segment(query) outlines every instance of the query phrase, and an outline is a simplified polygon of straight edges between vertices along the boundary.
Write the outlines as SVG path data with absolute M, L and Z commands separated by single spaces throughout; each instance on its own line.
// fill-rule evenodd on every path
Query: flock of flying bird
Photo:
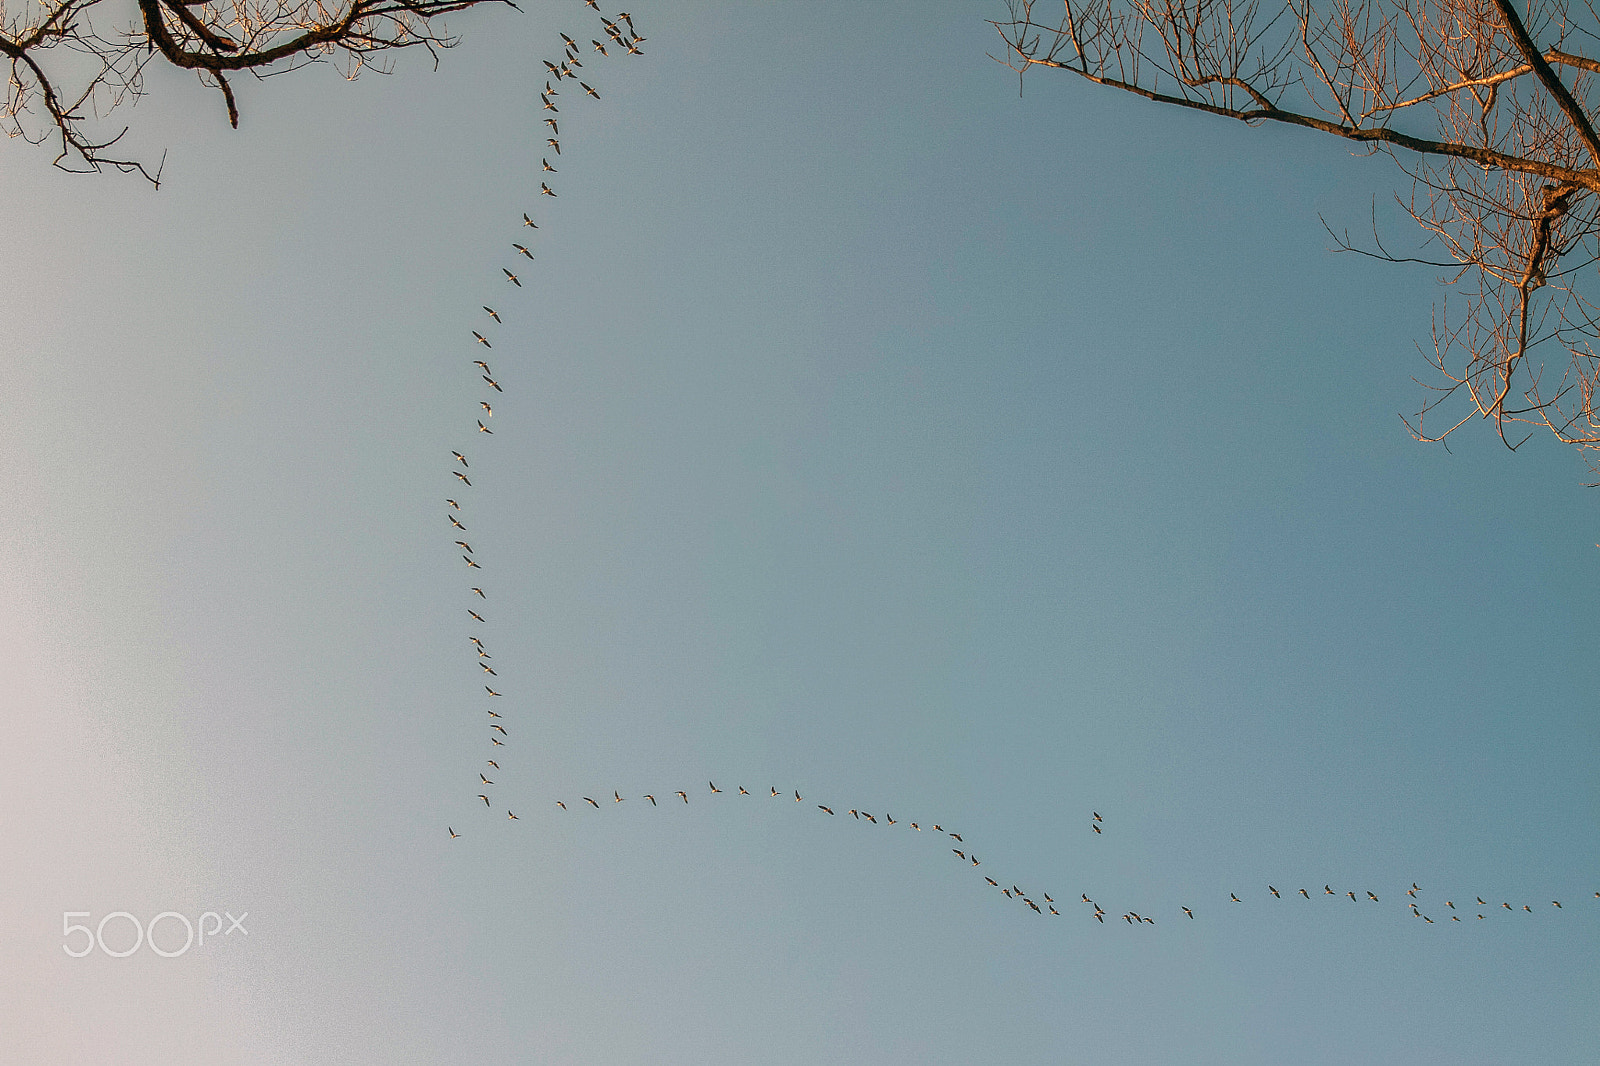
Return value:
M 557 173 L 549 156 L 562 157 L 560 122 L 562 85 L 567 82 L 566 94 L 576 99 L 600 98 L 598 91 L 580 77 L 582 50 L 575 39 L 561 32 L 562 48 L 560 61 L 543 60 L 547 76 L 540 97 L 543 122 L 549 134 L 544 145 L 549 150 L 542 160 L 542 173 Z M 489 597 L 481 584 L 468 587 L 467 613 L 473 624 L 467 640 L 474 650 L 486 695 L 491 756 L 507 745 L 510 736 L 495 700 L 504 694 L 495 687 L 502 683 L 480 631 L 489 624 L 482 612 Z M 470 572 L 483 570 L 472 545 L 464 539 L 469 530 L 462 518 L 468 513 L 458 498 L 473 486 L 470 461 L 464 452 L 452 449 L 452 475 L 462 484 L 446 502 L 448 509 L 445 515 L 461 558 Z M 636 32 L 630 14 L 622 11 L 614 20 L 599 16 L 605 41 L 591 38 L 594 53 L 605 58 L 617 54 L 640 56 L 645 38 Z M 471 361 L 485 388 L 475 419 L 477 435 L 493 436 L 494 403 L 505 391 L 486 358 Z M 496 758 L 489 758 L 479 774 L 479 786 L 486 790 L 477 796 L 487 807 L 494 808 L 489 791 L 496 781 L 487 776 L 487 769 L 502 770 Z M 495 346 L 481 330 L 471 329 L 470 333 L 485 357 Z M 497 309 L 483 304 L 482 309 L 494 326 L 485 323 L 483 329 L 490 332 L 503 322 Z M 526 244 L 511 242 L 512 249 L 530 262 L 536 258 Z M 524 288 L 521 276 L 502 266 L 504 276 L 515 288 Z M 522 212 L 523 229 L 538 230 L 537 224 L 529 212 Z M 558 196 L 547 181 L 540 181 L 541 196 Z M 584 0 L 587 7 L 599 12 L 597 0 Z M 448 828 L 451 838 L 460 836 L 452 827 Z M 518 816 L 508 809 L 507 817 L 515 821 Z
M 583 68 L 578 41 L 562 32 L 563 46 L 560 61 L 543 60 L 548 77 L 540 97 L 549 133 L 545 145 L 558 160 L 562 154 L 558 98 L 563 82 L 570 82 L 566 92 L 599 100 L 599 93 L 577 74 Z M 1039 915 L 1061 916 L 1056 898 L 1046 891 L 1027 892 L 1015 884 L 1008 885 L 994 878 L 962 835 L 930 821 L 926 827 L 956 843 L 950 850 L 956 860 L 1004 897 L 1027 907 Z M 498 755 L 510 737 L 494 699 L 504 694 L 493 687 L 501 682 L 483 639 L 475 632 L 468 636 L 487 691 L 491 755 Z M 592 39 L 593 52 L 601 56 L 644 54 L 638 46 L 646 40 L 635 31 L 631 16 L 623 11 L 613 19 L 599 17 L 606 40 Z M 1444 900 L 1438 921 L 1484 920 L 1499 910 L 1519 912 L 1519 908 L 1504 900 L 1497 906 L 1474 894 L 1472 903 Z M 475 431 L 492 436 L 493 399 L 505 391 L 485 358 L 472 361 L 487 391 L 479 402 Z M 925 823 L 895 818 L 886 812 L 880 818 L 862 809 L 815 803 L 816 810 L 835 818 L 843 811 L 855 820 L 886 828 L 899 825 L 921 833 Z M 459 499 L 448 498 L 446 517 L 458 539 L 454 541 L 468 570 L 482 570 L 472 546 L 464 539 L 468 529 L 461 519 L 466 512 Z M 1436 925 L 1435 918 L 1422 910 L 1423 890 L 1414 882 L 1404 891 L 1411 917 Z M 488 597 L 482 586 L 470 586 L 467 613 L 477 629 L 489 624 L 479 611 Z M 1381 903 L 1380 896 L 1369 890 L 1336 890 L 1328 883 L 1318 895 L 1348 898 L 1353 903 Z M 489 768 L 501 773 L 500 762 L 489 757 L 477 783 L 484 790 L 476 795 L 490 811 L 495 808 L 490 792 L 496 782 L 487 775 Z M 657 794 L 647 793 L 636 798 L 654 807 L 676 800 L 688 806 L 691 797 L 686 789 Z M 463 452 L 452 450 L 452 475 L 467 488 L 472 488 L 469 460 Z M 1076 906 L 1092 908 L 1083 912 L 1104 925 L 1108 912 L 1086 893 L 1080 893 Z M 1156 917 L 1130 910 L 1115 916 L 1131 926 L 1156 925 Z M 554 801 L 559 810 L 603 808 L 602 801 L 584 795 L 570 807 L 564 799 Z M 1093 811 L 1088 826 L 1095 835 L 1103 835 L 1104 818 Z M 494 345 L 484 332 L 470 330 L 475 343 L 488 351 Z M 509 268 L 501 267 L 507 281 L 519 289 L 523 280 Z M 533 252 L 520 242 L 510 245 L 521 257 L 534 261 Z M 502 323 L 498 311 L 486 304 L 482 309 L 495 326 Z M 605 804 L 614 807 L 628 800 L 615 790 Z M 789 793 L 770 785 L 768 799 L 787 798 Z M 530 214 L 522 213 L 522 224 L 527 229 L 539 228 Z M 1195 910 L 1181 904 L 1175 912 L 1195 920 Z M 546 181 L 540 181 L 541 196 L 557 196 Z M 542 161 L 543 173 L 557 172 L 548 155 Z M 1267 892 L 1276 899 L 1284 898 L 1278 888 L 1268 884 Z M 1291 891 L 1309 901 L 1314 897 L 1306 888 Z M 1245 901 L 1235 893 L 1229 893 L 1229 903 L 1242 905 Z M 710 795 L 721 795 L 724 791 L 708 781 Z M 597 0 L 585 0 L 586 7 L 599 11 Z M 806 802 L 799 791 L 792 792 L 796 804 Z M 1533 913 L 1533 906 L 1521 903 L 1520 912 Z M 518 815 L 507 808 L 507 819 L 518 820 Z M 462 836 L 451 827 L 447 827 L 451 838 Z M 737 795 L 753 795 L 740 785 Z M 1550 905 L 1559 911 L 1561 903 L 1552 899 Z M 1600 901 L 1600 890 L 1593 897 Z
M 1056 907 L 1061 901 L 1048 891 L 1031 892 L 996 879 L 963 835 L 940 824 L 897 819 L 886 811 L 881 816 L 859 809 L 814 802 L 815 809 L 833 818 L 848 813 L 854 820 L 885 828 L 896 826 L 942 834 L 955 844 L 949 850 L 962 867 L 981 877 L 988 888 L 1042 916 L 1064 914 Z M 1494 912 L 1534 913 L 1534 907 L 1525 903 L 1516 906 L 1504 901 L 1496 905 L 1477 895 L 1463 896 L 1460 905 L 1453 899 L 1443 900 L 1438 921 L 1486 920 Z M 583 796 L 571 803 L 559 798 L 553 802 L 561 811 L 603 810 L 630 800 L 614 790 L 610 799 Z M 1425 892 L 1415 881 L 1404 892 L 1403 900 L 1411 918 L 1430 924 L 1438 924 L 1432 915 L 1423 911 Z M 1317 895 L 1344 898 L 1354 903 L 1381 904 L 1381 896 L 1370 890 L 1337 890 L 1327 883 Z M 690 793 L 686 790 L 643 794 L 637 798 L 655 807 L 678 802 L 690 805 Z M 1085 915 L 1104 925 L 1110 912 L 1083 891 L 1076 902 Z M 1157 917 L 1131 909 L 1113 916 L 1132 926 L 1157 925 Z M 1098 812 L 1091 812 L 1088 826 L 1094 834 L 1103 835 L 1104 817 Z M 1195 908 L 1180 904 L 1171 915 L 1196 920 Z M 790 793 L 770 785 L 767 799 L 789 798 Z M 1299 888 L 1287 894 L 1311 901 L 1315 897 L 1307 888 Z M 1265 891 L 1278 900 L 1286 894 L 1270 883 Z M 708 793 L 713 796 L 728 794 L 709 780 Z M 1231 891 L 1227 903 L 1244 905 L 1245 899 Z M 741 786 L 736 786 L 735 796 L 757 795 Z M 796 803 L 807 802 L 797 789 L 791 793 Z M 1560 900 L 1550 900 L 1551 908 L 1563 910 Z M 1593 892 L 1594 899 L 1600 900 L 1600 891 Z

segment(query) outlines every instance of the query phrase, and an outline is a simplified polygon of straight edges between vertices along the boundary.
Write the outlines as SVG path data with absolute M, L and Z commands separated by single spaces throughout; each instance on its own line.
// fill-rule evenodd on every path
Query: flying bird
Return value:
M 460 471 L 454 471 L 454 474 L 461 480 L 470 487 L 472 484 L 465 474 Z
M 473 329 L 472 334 L 484 346 L 492 348 L 492 344 L 480 333 Z
M 490 806 L 490 802 L 487 796 L 480 793 L 478 798 L 485 800 L 486 807 Z
M 496 311 L 490 307 L 481 305 L 486 312 L 499 324 L 501 320 Z
M 548 163 L 547 158 L 541 158 L 542 168 L 542 172 L 556 173 L 558 170 Z
M 796 803 L 801 802 L 801 797 L 797 790 L 794 794 Z
M 510 281 L 519 287 L 522 287 L 522 284 L 516 275 L 512 274 L 509 270 L 502 268 L 504 273 Z
M 488 434 L 493 435 L 493 431 L 488 428 L 481 420 L 477 420 L 477 424 L 479 431 Z
M 1309 899 L 1309 896 L 1306 890 L 1303 888 L 1298 891 L 1306 898 Z
M 647 794 L 643 797 L 647 799 L 652 803 L 653 806 L 657 806 L 657 802 L 654 796 L 649 794 Z
M 597 802 L 591 798 L 587 797 L 583 797 L 583 799 L 596 809 L 599 809 L 599 806 Z
M 738 793 L 742 795 L 749 795 L 750 793 L 741 786 L 738 786 Z
M 524 246 L 513 242 L 512 247 L 531 260 L 534 258 L 531 252 Z
M 835 812 L 830 808 L 819 804 L 818 808 L 831 815 Z
M 497 381 L 485 375 L 482 379 L 498 392 L 503 392 L 503 390 Z
M 717 789 L 713 782 L 707 782 L 711 792 L 716 794 L 720 794 L 721 790 Z
M 459 510 L 460 506 L 458 502 L 453 499 L 447 499 L 446 502 L 453 508 Z
M 1234 893 L 1230 893 L 1230 897 L 1233 902 L 1238 903 L 1243 903 Z
M 992 879 L 991 877 L 985 876 L 984 880 L 990 884 L 990 885 L 995 887 L 999 887 L 997 882 Z
M 591 38 L 591 42 L 595 49 L 597 51 L 604 56 L 608 56 L 609 55 L 602 43 Z
M 566 805 L 563 801 L 557 800 L 556 802 L 559 807 L 564 810 L 568 809 Z
M 1180 909 L 1184 911 L 1188 917 L 1192 920 L 1194 917 L 1193 913 L 1191 909 L 1185 906 L 1181 906 Z
M 620 795 L 620 793 L 614 790 L 614 799 L 617 804 L 623 801 L 623 799 Z
M 495 783 L 489 779 L 483 774 L 480 771 L 480 777 L 481 781 L 487 785 L 491 785 Z
M 775 798 L 779 795 L 778 791 L 775 787 L 771 787 L 771 796 Z
M 481 568 L 481 565 L 476 563 L 475 561 L 468 556 L 463 555 L 462 557 L 469 567 L 470 568 Z
M 503 735 L 509 736 L 507 731 L 501 726 L 497 724 L 492 724 L 491 728 L 499 732 Z
M 1098 823 L 1092 823 L 1091 827 L 1095 833 L 1099 834 L 1103 833 Z
M 545 183 L 541 182 L 541 193 L 548 196 L 555 197 L 556 193 Z
M 482 407 L 488 417 L 493 417 L 493 411 L 491 405 L 484 401 L 480 401 L 480 407 Z
M 490 737 L 492 743 L 498 746 L 505 746 L 504 742 L 495 737 Z
M 525 226 L 533 228 L 538 228 L 537 224 L 524 212 L 523 217 Z
M 496 670 L 494 670 L 485 663 L 480 662 L 480 667 L 487 673 L 493 676 L 497 676 Z
M 477 587 L 473 587 L 468 590 L 477 594 L 482 598 L 487 599 L 482 589 Z
M 675 794 L 679 795 L 686 805 L 689 801 L 686 792 L 679 790 Z
M 1281 898 L 1279 892 L 1273 886 L 1269 885 L 1269 890 L 1273 896 L 1277 898 Z
M 513 820 L 517 820 L 517 816 L 513 813 L 508 810 L 508 815 L 509 819 Z
M 553 148 L 559 157 L 562 153 L 559 141 L 555 138 L 547 138 L 547 145 Z
M 590 96 L 599 100 L 599 94 L 591 87 L 580 80 L 580 85 L 586 92 Z
M 957 833 L 952 832 L 948 834 L 952 838 L 958 841 L 963 841 L 963 838 Z
M 465 532 L 466 527 L 456 520 L 454 516 L 447 513 L 447 518 L 452 524 L 456 528 Z

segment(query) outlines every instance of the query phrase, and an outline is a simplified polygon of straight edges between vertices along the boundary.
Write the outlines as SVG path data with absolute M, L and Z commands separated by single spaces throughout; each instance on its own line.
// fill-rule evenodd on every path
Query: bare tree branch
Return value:
M 17 15 L 0 6 L 0 55 L 11 62 L 8 92 L 0 108 L 0 125 L 9 135 L 37 143 L 53 138 L 60 148 L 55 164 L 69 170 L 98 170 L 106 166 L 140 174 L 158 185 L 160 172 L 112 151 L 127 129 L 105 139 L 88 132 L 99 119 L 142 95 L 144 66 L 151 60 L 193 70 L 222 93 L 231 126 L 238 127 L 239 108 L 225 71 L 248 71 L 262 78 L 316 62 L 334 61 L 349 78 L 368 68 L 386 71 L 389 56 L 401 49 L 421 48 L 433 55 L 457 42 L 444 28 L 443 17 L 487 2 L 516 7 L 512 0 L 135 0 L 125 8 L 136 20 L 109 31 L 119 0 L 45 0 Z
M 1392 157 L 1411 186 L 1397 201 L 1443 254 L 1442 258 L 1392 255 L 1374 230 L 1373 251 L 1329 231 L 1337 247 L 1381 259 L 1444 268 L 1445 295 L 1434 312 L 1430 361 L 1442 378 L 1407 426 L 1419 440 L 1442 440 L 1474 418 L 1487 419 L 1512 450 L 1529 438 L 1509 431 L 1518 424 L 1541 427 L 1575 448 L 1600 472 L 1600 414 L 1593 405 L 1600 382 L 1600 310 L 1591 291 L 1600 254 L 1600 144 L 1588 104 L 1591 75 L 1600 73 L 1600 59 L 1586 53 L 1600 38 L 1595 0 L 1530 0 L 1524 13 L 1507 0 L 1282 0 L 1065 0 L 1059 21 L 1035 18 L 1035 0 L 1007 0 L 1008 18 L 992 22 L 1006 47 L 1000 61 L 1022 76 L 1035 67 L 1051 68 L 1153 101 L 1251 124 L 1282 123 L 1363 143 Z M 1468 411 L 1440 434 L 1425 428 L 1440 405 L 1465 399 Z M 1559 378 L 1533 354 L 1564 347 L 1566 368 Z M 1570 86 L 1556 74 L 1557 66 L 1573 72 Z

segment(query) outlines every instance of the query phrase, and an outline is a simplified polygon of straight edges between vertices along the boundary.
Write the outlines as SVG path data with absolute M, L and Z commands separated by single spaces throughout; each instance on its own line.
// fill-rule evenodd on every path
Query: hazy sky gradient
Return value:
M 1332 253 L 1320 220 L 1359 231 L 1396 185 L 1393 163 L 1299 131 L 1235 127 L 1041 74 L 1018 81 L 988 58 L 1001 5 L 661 4 L 633 11 L 647 55 L 585 64 L 600 102 L 563 90 L 560 173 L 542 176 L 538 75 L 561 30 L 587 42 L 594 15 L 575 2 L 459 16 L 460 48 L 346 85 L 329 69 L 238 85 L 242 128 L 228 131 L 215 94 L 163 76 L 131 116 L 140 145 L 171 148 L 159 193 L 132 178 L 61 176 L 42 149 L 6 144 L 0 443 L 4 492 L 0 744 L 0 1059 L 77 1063 L 1579 1063 L 1600 1059 L 1599 499 L 1577 458 L 1538 437 L 1514 456 L 1477 425 L 1445 449 L 1412 442 L 1396 415 L 1417 405 L 1434 276 Z M 60 912 L 248 911 L 250 933 L 177 958 L 65 958 Z M 472 632 L 494 653 L 509 731 L 493 812 L 474 797 L 489 746 Z M 910 819 L 957 829 L 998 879 L 1069 902 L 1043 920 L 999 895 Z M 1437 923 L 1443 898 L 1530 902 L 1536 912 L 1424 926 L 1401 903 L 1414 880 Z M 462 519 L 484 570 L 469 580 L 445 516 L 453 448 L 473 462 Z M 480 354 L 503 384 L 489 440 L 476 433 Z M 894 829 L 821 814 L 813 802 L 894 814 Z M 1080 892 L 1158 925 L 1092 922 Z M 536 263 L 515 255 L 522 210 L 537 211 Z M 628 802 L 562 813 L 553 803 L 616 789 Z M 464 615 L 472 583 L 490 591 L 481 629 Z M 1383 897 L 1379 906 L 1323 897 L 1323 884 Z

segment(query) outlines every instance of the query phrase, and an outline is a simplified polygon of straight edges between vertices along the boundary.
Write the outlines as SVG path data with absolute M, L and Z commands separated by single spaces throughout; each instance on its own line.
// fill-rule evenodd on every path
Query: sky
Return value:
M 1359 232 L 1398 186 L 1394 162 L 1297 130 L 1254 129 L 1176 112 L 1042 71 L 1019 80 L 987 56 L 999 48 L 985 4 L 670 4 L 632 11 L 644 55 L 582 60 L 598 101 L 560 85 L 560 158 L 544 147 L 541 61 L 599 26 L 577 0 L 457 15 L 458 48 L 347 82 L 331 68 L 236 84 L 242 123 L 230 131 L 215 92 L 165 73 L 127 116 L 132 144 L 166 161 L 159 192 L 132 176 L 64 176 L 44 148 L 6 144 L 1 359 L 0 688 L 0 1060 L 69 1063 L 1426 1063 L 1591 1062 L 1600 1057 L 1599 498 L 1577 456 L 1538 436 L 1513 455 L 1482 425 L 1465 426 L 1447 449 L 1412 441 L 1399 417 L 1422 402 L 1434 274 L 1334 253 L 1323 223 Z M 113 913 L 242 916 L 242 928 L 177 954 L 68 954 Z M 101 929 L 111 951 L 133 942 L 127 917 Z

